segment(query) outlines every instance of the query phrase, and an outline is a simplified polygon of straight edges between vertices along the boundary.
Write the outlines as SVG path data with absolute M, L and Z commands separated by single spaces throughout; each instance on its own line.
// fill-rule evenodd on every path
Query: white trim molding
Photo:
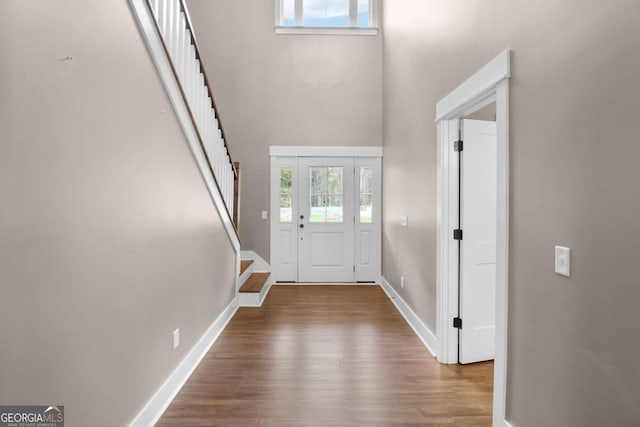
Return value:
M 310 35 L 349 35 L 353 36 L 357 35 L 364 36 L 374 36 L 378 35 L 378 28 L 366 27 L 305 27 L 275 26 L 275 34 L 287 34 Z
M 132 11 L 137 20 L 139 28 L 149 52 L 164 85 L 167 94 L 175 111 L 178 120 L 182 128 L 201 175 L 223 224 L 227 235 L 236 252 L 240 251 L 240 243 L 235 231 L 232 220 L 227 210 L 221 193 L 218 188 L 208 164 L 206 155 L 199 140 L 198 135 L 190 115 L 188 107 L 184 99 L 159 33 L 156 28 L 154 18 L 145 0 L 129 0 Z
M 379 146 L 270 146 L 270 156 L 295 157 L 383 157 L 383 147 Z
M 409 325 L 434 357 L 436 356 L 437 341 L 436 337 L 433 333 L 422 321 L 411 308 L 396 291 L 384 277 L 380 277 L 380 285 L 383 290 Z
M 277 286 L 379 286 L 377 283 L 371 282 L 273 282 Z
M 503 427 L 514 427 L 513 425 L 509 423 L 505 418 L 503 421 Z
M 506 410 L 507 360 L 508 283 L 509 227 L 509 99 L 510 51 L 505 50 L 436 104 L 437 138 L 437 267 L 436 328 L 438 360 L 442 363 L 457 363 L 457 349 L 458 341 L 457 330 L 452 327 L 451 321 L 457 314 L 458 288 L 458 250 L 451 237 L 453 228 L 457 224 L 458 206 L 458 172 L 457 156 L 452 155 L 452 145 L 458 134 L 459 118 L 492 100 L 496 101 L 497 147 L 497 207 L 496 272 L 496 317 L 493 410 L 493 427 L 503 427 Z
M 477 104 L 481 101 L 481 97 L 488 92 L 493 92 L 497 84 L 506 79 L 510 78 L 510 50 L 505 50 L 497 56 L 481 69 L 442 99 L 436 103 L 436 114 L 435 121 L 443 119 L 450 119 L 466 108 L 472 103 Z
M 157 391 L 137 415 L 130 424 L 130 427 L 144 427 L 155 425 L 170 404 L 196 368 L 233 317 L 238 308 L 238 299 L 236 296 L 215 320 L 208 329 Z
M 494 424 L 498 424 L 497 420 L 505 418 L 506 408 L 508 349 L 508 298 L 509 276 L 509 181 L 510 177 L 509 164 L 509 80 L 505 79 L 496 86 L 497 147 L 497 208 L 496 273 L 496 349 L 494 369 L 494 393 L 493 404 Z
M 277 282 L 302 282 L 311 278 L 298 274 L 301 264 L 300 230 L 303 226 L 304 215 L 308 215 L 309 209 L 308 204 L 302 203 L 308 195 L 302 195 L 308 191 L 304 189 L 306 168 L 312 163 L 316 165 L 341 165 L 350 169 L 353 165 L 353 185 L 349 184 L 344 188 L 346 201 L 359 207 L 360 181 L 357 177 L 365 167 L 371 170 L 372 219 L 368 222 L 363 222 L 359 219 L 357 207 L 353 214 L 353 239 L 347 238 L 345 244 L 353 242 L 354 268 L 352 277 L 347 281 L 350 271 L 343 271 L 344 276 L 339 277 L 340 281 L 365 282 L 372 282 L 377 280 L 381 274 L 382 206 L 382 147 L 364 147 L 272 146 L 270 152 L 270 254 L 271 270 Z M 281 176 L 283 169 L 289 169 L 291 174 L 291 220 L 280 222 L 280 208 Z M 317 281 L 326 281 L 332 278 L 315 276 Z M 361 153 L 363 157 L 352 157 Z

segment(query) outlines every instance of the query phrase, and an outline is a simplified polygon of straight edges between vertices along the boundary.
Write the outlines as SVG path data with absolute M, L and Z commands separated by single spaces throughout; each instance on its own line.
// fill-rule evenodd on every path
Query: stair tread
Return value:
M 240 275 L 241 275 L 248 269 L 250 265 L 254 263 L 254 260 L 241 260 L 241 264 Z
M 263 288 L 266 282 L 270 275 L 270 272 L 261 272 L 257 273 L 252 273 L 247 280 L 240 289 L 240 292 L 260 292 Z

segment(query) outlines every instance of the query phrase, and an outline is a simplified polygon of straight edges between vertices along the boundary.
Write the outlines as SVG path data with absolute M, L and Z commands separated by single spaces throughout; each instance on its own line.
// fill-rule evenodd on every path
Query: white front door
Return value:
M 381 196 L 381 156 L 360 157 L 354 156 L 319 156 L 271 155 L 271 250 L 270 263 L 277 282 L 307 282 L 316 283 L 339 282 L 374 282 L 379 280 L 381 273 L 381 225 L 382 221 Z
M 354 206 L 354 158 L 334 158 L 311 157 L 298 159 L 298 192 L 298 282 L 351 282 L 355 281 L 354 254 L 354 225 L 355 221 Z
M 494 359 L 495 351 L 496 251 L 497 203 L 497 153 L 496 122 L 464 119 L 462 124 L 464 145 L 460 158 L 460 224 L 463 234 L 460 244 L 460 316 L 463 322 L 459 337 L 459 362 L 464 364 Z

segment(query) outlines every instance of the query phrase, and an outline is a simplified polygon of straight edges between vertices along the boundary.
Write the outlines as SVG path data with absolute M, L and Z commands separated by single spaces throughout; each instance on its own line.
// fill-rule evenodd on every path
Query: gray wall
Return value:
M 127 5 L 126 1 L 75 0 L 55 1 L 0 1 L 0 235 L 0 404 L 64 404 L 68 426 L 111 426 L 127 424 L 150 398 L 232 298 L 234 290 L 234 254 Z M 172 330 L 181 328 L 181 346 L 172 351 Z
M 240 236 L 243 249 L 254 250 L 269 261 L 269 221 L 260 219 L 261 210 L 269 210 L 269 145 L 363 145 L 378 146 L 382 144 L 382 36 L 340 36 L 276 35 L 274 31 L 274 0 L 241 0 L 229 1 L 187 0 L 202 51 L 204 63 L 213 88 L 233 158 L 242 164 L 242 190 L 240 220 Z
M 436 130 L 433 122 L 435 103 L 506 47 L 513 49 L 511 91 L 511 217 L 508 417 L 515 427 L 637 425 L 640 415 L 640 347 L 636 311 L 640 296 L 637 239 L 640 234 L 639 167 L 640 101 L 640 3 L 634 0 L 596 1 L 467 0 L 454 2 L 412 0 L 384 2 L 384 148 L 384 274 L 429 326 L 435 331 L 436 165 Z M 569 280 L 553 273 L 554 244 L 572 247 L 572 276 Z M 408 214 L 410 226 L 401 229 L 398 216 Z M 406 289 L 398 289 L 400 274 L 406 277 Z

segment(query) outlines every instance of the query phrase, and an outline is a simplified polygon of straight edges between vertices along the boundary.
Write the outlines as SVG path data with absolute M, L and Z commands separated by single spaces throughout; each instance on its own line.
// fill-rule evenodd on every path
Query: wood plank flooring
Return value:
M 491 426 L 493 362 L 463 366 L 439 364 L 425 348 L 380 287 L 371 285 L 341 286 L 313 286 L 275 285 L 260 308 L 240 308 L 227 327 L 159 421 L 158 426 L 443 426 Z

